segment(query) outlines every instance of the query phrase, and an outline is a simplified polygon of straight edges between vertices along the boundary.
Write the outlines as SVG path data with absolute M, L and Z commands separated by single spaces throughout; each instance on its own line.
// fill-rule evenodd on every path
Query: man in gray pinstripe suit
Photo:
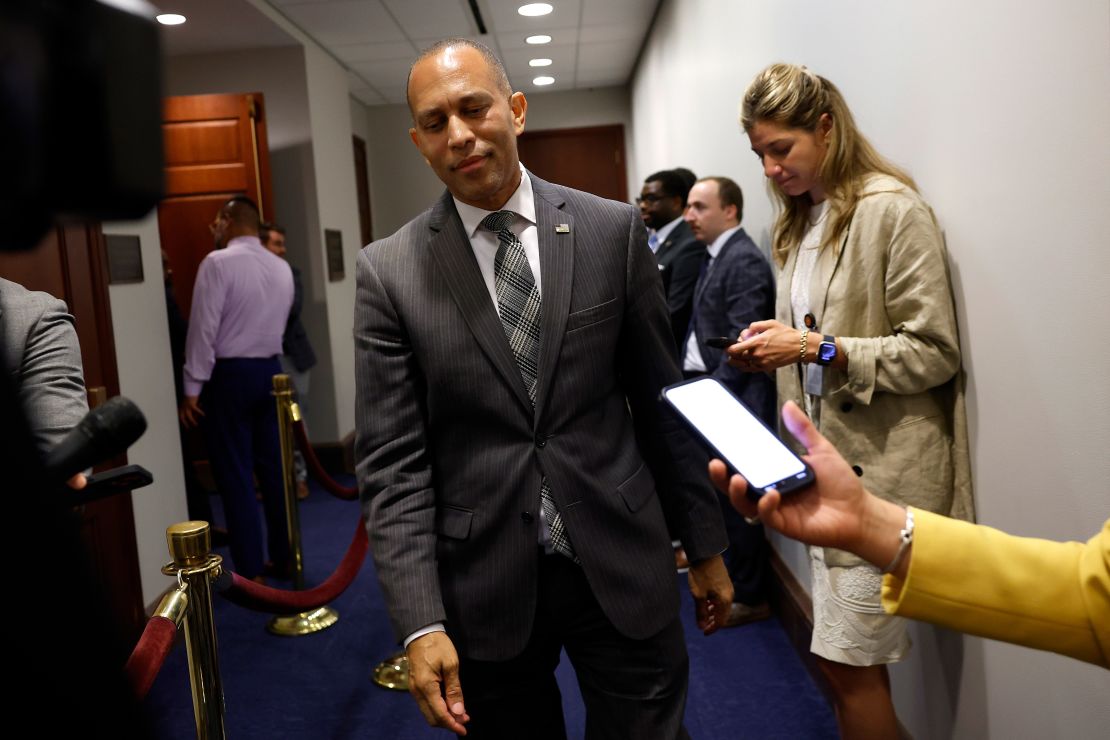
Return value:
M 565 737 L 560 698 L 553 671 L 563 647 L 575 667 L 586 706 L 588 737 L 682 737 L 688 668 L 667 521 L 680 534 L 692 562 L 691 583 L 701 628 L 712 633 L 726 614 L 733 592 L 719 555 L 727 544 L 715 495 L 706 483 L 706 459 L 659 406 L 659 388 L 680 379 L 662 287 L 639 214 L 631 207 L 542 181 L 520 166 L 515 139 L 524 129 L 527 100 L 511 91 L 503 69 L 486 47 L 456 38 L 431 47 L 411 68 L 408 89 L 414 143 L 448 189 L 438 202 L 393 235 L 368 246 L 357 256 L 356 353 L 358 475 L 375 562 L 396 633 L 410 657 L 411 691 L 429 723 L 476 737 Z M 531 301 L 522 318 L 505 293 L 509 282 Z

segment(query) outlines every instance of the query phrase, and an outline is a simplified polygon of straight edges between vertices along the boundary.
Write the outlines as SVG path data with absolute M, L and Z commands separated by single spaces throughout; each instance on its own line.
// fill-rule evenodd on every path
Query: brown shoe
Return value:
M 683 547 L 678 545 L 674 550 L 676 569 L 678 573 L 684 573 L 688 572 L 690 565 L 688 558 Z
M 769 618 L 771 613 L 769 606 L 766 602 L 751 606 L 738 602 L 732 602 L 728 616 L 725 621 L 724 627 L 733 627 Z
M 296 484 L 296 498 L 299 500 L 305 500 L 309 495 L 309 488 L 306 481 L 302 480 L 298 480 Z

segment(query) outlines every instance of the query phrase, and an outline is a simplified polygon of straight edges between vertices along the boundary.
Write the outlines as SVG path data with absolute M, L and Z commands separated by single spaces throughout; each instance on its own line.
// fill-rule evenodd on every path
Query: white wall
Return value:
M 412 143 L 408 133 L 412 120 L 406 105 L 386 105 L 366 108 L 365 124 L 367 128 L 364 133 L 356 132 L 367 142 L 373 225 L 373 238 L 380 239 L 391 234 L 425 209 L 440 196 L 445 188 Z
M 313 157 L 319 226 L 310 238 L 314 295 L 322 290 L 327 311 L 336 425 L 332 430 L 314 430 L 314 439 L 338 440 L 354 429 L 354 374 L 353 327 L 355 282 L 354 259 L 361 245 L 354 166 L 349 96 L 345 71 L 330 57 L 313 44 L 306 44 L 305 53 L 308 97 L 313 147 Z M 323 234 L 325 229 L 339 230 L 342 234 L 344 278 L 333 282 L 329 280 Z M 322 368 L 314 377 L 323 375 L 328 371 Z M 334 436 L 320 437 L 330 431 Z
M 1110 229 L 1110 152 L 1104 127 L 1110 116 L 1110 5 L 1104 0 L 1073 0 L 1069 3 L 940 0 L 929 3 L 766 1 L 685 0 L 664 3 L 631 86 L 638 176 L 682 162 L 700 174 L 724 174 L 738 180 L 747 198 L 745 226 L 765 246 L 772 213 L 759 166 L 737 124 L 738 101 L 749 80 L 764 65 L 781 60 L 806 64 L 841 87 L 860 125 L 880 151 L 911 170 L 945 229 L 954 275 L 969 391 L 973 464 L 980 521 L 1020 534 L 1073 539 L 1089 538 L 1110 513 L 1106 481 L 1110 475 L 1110 391 L 1105 380 L 1110 348 L 1097 338 L 1110 264 L 1106 235 Z M 901 719 L 917 737 L 1105 737 L 1110 721 L 1110 674 L 1066 658 L 919 627 L 913 658 L 893 669 L 896 702 Z M 789 563 L 807 580 L 799 551 L 779 542 Z
M 132 222 L 104 222 L 104 234 L 139 236 L 144 278 L 142 283 L 110 285 L 109 297 L 121 395 L 128 397 L 138 405 L 148 420 L 147 432 L 128 450 L 128 462 L 141 465 L 153 474 L 154 483 L 132 493 L 143 602 L 148 605 L 175 582 L 160 573 L 161 566 L 170 559 L 165 538 L 165 529 L 175 523 L 188 520 L 179 435 L 173 372 L 162 273 L 161 250 L 156 211 L 152 211 L 144 220 Z

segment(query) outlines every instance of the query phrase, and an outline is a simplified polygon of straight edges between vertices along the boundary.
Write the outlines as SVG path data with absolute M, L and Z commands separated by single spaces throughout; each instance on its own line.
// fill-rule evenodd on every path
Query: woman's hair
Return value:
M 778 63 L 769 66 L 757 74 L 746 90 L 742 99 L 740 123 L 748 134 L 759 121 L 773 122 L 783 127 L 817 132 L 822 114 L 828 114 L 832 122 L 827 141 L 827 151 L 819 168 L 818 177 L 830 202 L 829 222 L 822 245 L 839 243 L 839 238 L 847 228 L 858 204 L 866 177 L 875 173 L 889 175 L 916 191 L 916 185 L 909 175 L 880 155 L 860 132 L 840 91 L 829 81 L 798 65 Z M 780 267 L 791 249 L 799 244 L 809 225 L 809 212 L 812 202 L 809 195 L 789 196 L 772 180 L 767 185 L 782 207 L 773 232 L 773 253 Z

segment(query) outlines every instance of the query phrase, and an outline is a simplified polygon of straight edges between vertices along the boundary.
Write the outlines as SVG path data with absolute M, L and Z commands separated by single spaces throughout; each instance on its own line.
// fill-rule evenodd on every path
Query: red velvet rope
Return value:
M 311 470 L 313 475 L 324 488 L 337 497 L 346 500 L 353 500 L 358 498 L 358 491 L 357 487 L 342 486 L 332 478 L 323 468 L 316 456 L 313 448 L 308 439 L 303 420 L 293 422 L 297 445 L 305 458 L 308 466 Z
M 352 543 L 339 566 L 327 580 L 312 589 L 301 591 L 292 591 L 268 587 L 254 582 L 230 571 L 224 571 L 215 585 L 219 593 L 233 603 L 252 610 L 278 614 L 296 614 L 321 607 L 329 603 L 346 590 L 356 577 L 368 550 L 368 539 L 363 521 L 360 517 Z
M 176 624 L 170 619 L 160 616 L 153 616 L 148 621 L 138 643 L 132 652 L 124 668 L 126 677 L 136 698 L 143 699 L 151 687 L 173 645 L 177 629 Z

